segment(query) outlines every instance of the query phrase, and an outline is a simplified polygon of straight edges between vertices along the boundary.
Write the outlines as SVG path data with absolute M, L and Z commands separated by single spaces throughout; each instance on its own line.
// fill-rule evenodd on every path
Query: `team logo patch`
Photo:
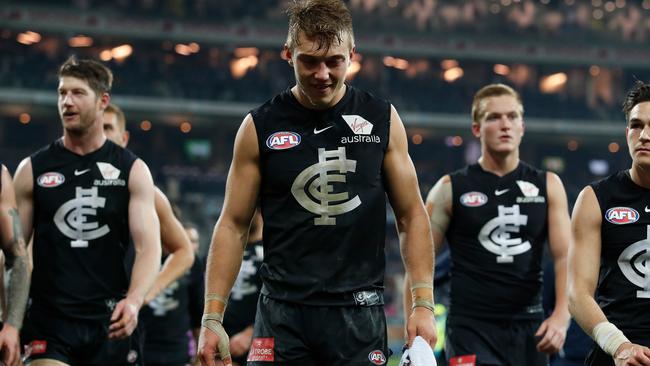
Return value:
M 271 135 L 267 138 L 266 143 L 267 147 L 274 150 L 283 150 L 292 148 L 299 145 L 301 141 L 301 136 L 294 132 L 283 131 L 281 132 L 276 132 Z
M 42 187 L 47 188 L 51 188 L 56 187 L 64 183 L 65 177 L 61 174 L 57 172 L 48 172 L 41 175 L 37 178 L 37 184 Z
M 468 192 L 464 194 L 460 197 L 460 202 L 463 206 L 470 207 L 478 207 L 483 205 L 487 203 L 489 197 L 483 193 L 474 191 L 472 192 Z
M 607 221 L 613 224 L 620 225 L 633 223 L 639 220 L 639 213 L 635 209 L 627 207 L 615 207 L 607 210 L 605 214 L 605 217 Z
M 386 358 L 382 351 L 380 350 L 375 350 L 371 352 L 370 352 L 368 356 L 370 362 L 376 365 L 384 365 L 386 362 Z
M 273 337 L 269 338 L 254 338 L 251 344 L 251 347 L 248 356 L 247 361 L 251 362 L 253 361 L 274 362 L 274 338 Z

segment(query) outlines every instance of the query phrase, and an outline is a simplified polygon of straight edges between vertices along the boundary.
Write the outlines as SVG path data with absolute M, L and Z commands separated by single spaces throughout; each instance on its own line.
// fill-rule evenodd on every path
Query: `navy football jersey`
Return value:
M 141 327 L 144 338 L 143 347 L 145 364 L 150 363 L 157 363 L 182 364 L 190 358 L 189 346 L 190 342 L 190 332 L 193 327 L 192 319 L 198 311 L 202 314 L 203 308 L 196 309 L 196 295 L 193 295 L 192 289 L 203 283 L 202 279 L 203 271 L 202 262 L 197 258 L 190 270 L 173 282 L 148 304 L 142 307 L 140 314 Z
M 288 89 L 252 112 L 259 144 L 262 180 L 260 190 L 261 205 L 264 222 L 264 261 L 260 272 L 264 285 L 261 293 L 275 299 L 308 304 L 380 304 L 383 287 L 386 204 L 386 196 L 382 166 L 388 143 L 390 120 L 390 103 L 347 85 L 345 96 L 334 106 L 325 110 L 314 110 L 303 107 Z
M 127 251 L 131 245 L 128 217 L 129 191 L 128 187 L 130 170 L 137 157 L 129 151 L 107 140 L 100 149 L 85 155 L 78 155 L 64 147 L 62 140 L 58 140 L 32 155 L 34 220 L 33 257 L 34 265 L 30 293 L 32 307 L 78 318 L 102 318 L 111 313 L 116 303 L 125 296 L 129 286 L 130 270 L 125 261 Z
M 601 261 L 596 299 L 609 321 L 613 323 L 631 338 L 629 334 L 642 333 L 646 341 L 650 339 L 650 190 L 637 185 L 631 179 L 627 170 L 612 175 L 591 185 L 598 200 L 602 217 L 601 232 Z
M 261 266 L 264 257 L 262 240 L 257 242 L 248 244 L 245 249 L 241 267 L 231 292 L 224 317 L 224 327 L 231 336 L 242 330 L 254 322 L 258 299 L 262 285 L 262 281 L 258 272 Z
M 451 174 L 452 194 L 452 216 L 446 235 L 451 251 L 452 265 L 450 314 L 488 318 L 523 319 L 539 318 L 542 313 L 541 299 L 543 246 L 547 237 L 547 209 L 546 174 L 521 161 L 515 170 L 502 177 L 483 170 L 479 164 L 473 164 Z

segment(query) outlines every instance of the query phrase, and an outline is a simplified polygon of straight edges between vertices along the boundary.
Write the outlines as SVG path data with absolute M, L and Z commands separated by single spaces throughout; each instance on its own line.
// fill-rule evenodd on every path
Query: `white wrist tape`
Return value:
M 594 327 L 593 332 L 593 338 L 603 351 L 612 356 L 613 356 L 617 350 L 623 343 L 630 342 L 625 336 L 622 331 L 618 329 L 615 325 L 609 322 L 601 322 Z
M 202 322 L 202 326 L 208 329 L 216 334 L 219 338 L 218 346 L 217 346 L 219 353 L 219 357 L 223 360 L 230 356 L 229 347 L 229 338 L 227 334 L 222 325 L 223 317 L 223 313 L 208 313 L 203 315 Z

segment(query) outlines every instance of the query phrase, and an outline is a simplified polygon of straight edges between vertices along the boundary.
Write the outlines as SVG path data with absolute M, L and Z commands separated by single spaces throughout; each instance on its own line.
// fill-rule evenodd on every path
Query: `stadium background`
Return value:
M 636 79 L 650 82 L 650 0 L 602 0 L 351 0 L 346 2 L 353 12 L 357 49 L 349 82 L 390 100 L 400 112 L 408 131 L 410 153 L 415 163 L 423 195 L 445 173 L 476 160 L 480 151 L 479 143 L 471 136 L 469 112 L 473 92 L 489 82 L 504 82 L 515 87 L 524 96 L 526 131 L 521 151 L 522 160 L 557 172 L 565 183 L 571 206 L 581 188 L 591 181 L 628 166 L 630 161 L 625 142 L 625 123 L 620 107 L 624 93 Z M 286 0 L 58 0 L 1 0 L 0 15 L 0 159 L 14 172 L 19 160 L 62 134 L 56 107 L 56 67 L 72 54 L 104 60 L 114 72 L 113 101 L 125 110 L 131 141 L 129 147 L 149 164 L 157 183 L 182 210 L 183 219 L 199 224 L 204 255 L 223 200 L 223 192 L 236 129 L 248 110 L 293 84 L 292 70 L 279 56 L 286 34 L 286 18 L 282 12 Z M 387 260 L 387 313 L 393 350 L 398 352 L 402 328 L 400 284 L 403 272 L 393 224 L 388 225 Z

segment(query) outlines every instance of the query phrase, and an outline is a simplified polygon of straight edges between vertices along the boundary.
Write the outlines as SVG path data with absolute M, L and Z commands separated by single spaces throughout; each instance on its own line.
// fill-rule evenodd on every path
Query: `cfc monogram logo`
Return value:
M 627 279 L 644 290 L 638 290 L 636 294 L 637 298 L 650 298 L 650 225 L 647 225 L 647 238 L 634 243 L 625 249 L 618 258 L 618 263 L 619 267 Z
M 320 216 L 314 219 L 314 225 L 336 225 L 336 219 L 331 217 L 352 211 L 362 203 L 358 195 L 349 200 L 349 192 L 333 193 L 335 187 L 330 183 L 346 183 L 346 173 L 356 171 L 356 161 L 346 159 L 346 147 L 340 147 L 336 150 L 327 151 L 323 148 L 318 148 L 318 156 L 319 162 L 303 170 L 296 178 L 292 186 L 292 193 L 299 204 L 307 210 Z M 337 172 L 341 174 L 333 174 L 329 172 Z
M 498 217 L 489 221 L 481 228 L 478 238 L 481 244 L 489 251 L 498 255 L 496 259 L 498 263 L 510 263 L 514 260 L 513 255 L 521 254 L 527 251 L 532 247 L 529 241 L 523 242 L 521 238 L 512 238 L 510 233 L 519 233 L 520 227 L 527 224 L 527 215 L 521 215 L 519 205 L 515 205 L 509 207 L 498 205 Z
M 97 187 L 86 189 L 80 187 L 76 187 L 76 197 L 63 204 L 56 212 L 54 216 L 54 222 L 59 230 L 67 237 L 73 239 L 71 242 L 71 247 L 76 248 L 88 247 L 88 240 L 96 239 L 105 235 L 110 232 L 110 228 L 104 224 L 101 228 L 97 222 L 89 222 L 89 216 L 97 216 L 97 208 L 103 208 L 105 204 L 105 198 L 98 196 L 98 191 Z

